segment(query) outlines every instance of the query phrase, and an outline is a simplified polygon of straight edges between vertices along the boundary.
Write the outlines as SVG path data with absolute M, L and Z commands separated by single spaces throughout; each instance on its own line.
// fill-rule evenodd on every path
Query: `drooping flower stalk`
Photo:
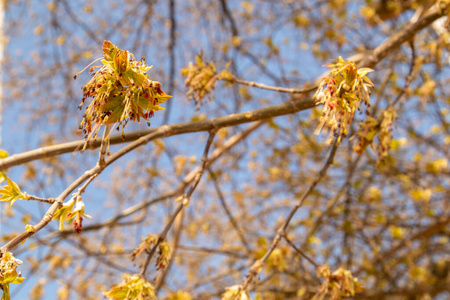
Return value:
M 360 108 L 360 103 L 363 102 L 368 107 L 370 107 L 370 98 L 369 100 L 370 88 L 374 85 L 366 75 L 374 70 L 367 68 L 358 69 L 355 63 L 350 61 L 344 61 L 340 56 L 336 63 L 332 63 L 325 66 L 332 68 L 328 76 L 324 77 L 319 87 L 314 96 L 318 100 L 318 104 L 323 104 L 322 115 L 320 119 L 320 123 L 315 132 L 318 135 L 324 126 L 330 127 L 330 132 L 329 141 L 331 141 L 333 134 L 343 136 L 347 135 L 350 125 L 353 120 L 355 112 Z

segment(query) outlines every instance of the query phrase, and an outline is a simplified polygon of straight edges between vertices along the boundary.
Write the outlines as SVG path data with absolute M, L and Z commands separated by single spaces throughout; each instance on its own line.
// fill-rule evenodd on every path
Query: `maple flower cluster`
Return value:
M 186 77 L 185 82 L 185 86 L 190 88 L 186 94 L 189 99 L 193 99 L 196 104 L 202 104 L 205 96 L 209 94 L 210 100 L 212 97 L 212 92 L 215 88 L 216 85 L 219 80 L 229 80 L 233 78 L 231 72 L 227 70 L 230 63 L 226 65 L 224 70 L 219 73 L 216 68 L 215 64 L 212 62 L 205 62 L 203 59 L 203 53 L 202 53 L 195 57 L 195 63 L 189 62 L 188 67 L 181 70 L 181 74 Z
M 135 261 L 141 254 L 150 252 L 150 250 L 158 241 L 159 237 L 155 234 L 148 234 L 144 239 L 143 237 L 142 242 L 132 253 L 132 261 Z M 158 253 L 159 253 L 156 264 L 158 270 L 166 268 L 167 266 L 172 252 L 170 244 L 166 241 L 162 241 L 159 245 L 159 249 Z
M 0 287 L 3 291 L 2 299 L 6 299 L 4 300 L 10 299 L 9 286 L 10 283 L 18 284 L 22 283 L 24 279 L 21 275 L 18 269 L 18 265 L 22 264 L 22 262 L 14 257 L 11 252 L 4 252 L 0 259 Z
M 59 219 L 60 224 L 58 229 L 62 232 L 63 228 L 64 221 L 69 221 L 73 219 L 72 223 L 73 225 L 73 230 L 78 233 L 80 233 L 82 229 L 82 225 L 83 217 L 92 218 L 85 213 L 85 205 L 82 200 L 81 196 L 75 196 L 70 199 L 67 203 L 64 203 L 62 207 L 55 212 L 53 219 Z
M 150 300 L 157 299 L 155 294 L 154 287 L 142 276 L 136 274 L 132 275 L 125 273 L 123 276 L 123 281 L 122 283 L 111 286 L 109 291 L 104 292 L 105 296 L 115 300 L 124 300 L 131 299 L 146 300 Z
M 144 57 L 140 61 L 136 61 L 133 54 L 125 50 L 121 50 L 110 42 L 106 40 L 103 45 L 103 56 L 102 65 L 91 67 L 90 70 L 92 78 L 83 88 L 83 97 L 79 107 L 80 110 L 87 98 L 93 98 L 92 102 L 86 107 L 86 111 L 79 128 L 84 132 L 87 141 L 92 137 L 96 137 L 101 126 L 105 124 L 118 124 L 117 129 L 122 128 L 122 136 L 124 136 L 124 128 L 129 121 L 135 121 L 140 122 L 141 118 L 147 121 L 153 116 L 155 111 L 163 110 L 160 104 L 172 97 L 161 90 L 161 83 L 151 80 L 147 72 L 151 67 L 146 64 Z
M 248 294 L 245 290 L 243 290 L 242 286 L 238 285 L 234 285 L 234 286 L 226 288 L 226 291 L 222 296 L 221 300 L 250 300 L 250 298 Z
M 360 103 L 363 102 L 368 107 L 370 107 L 370 98 L 369 100 L 370 89 L 374 85 L 366 75 L 374 70 L 367 68 L 358 69 L 353 61 L 345 61 L 340 56 L 336 63 L 332 63 L 325 66 L 332 68 L 328 76 L 324 77 L 317 90 L 314 96 L 318 101 L 318 104 L 324 104 L 319 126 L 314 133 L 319 134 L 325 124 L 331 128 L 330 132 L 329 141 L 331 141 L 333 134 L 343 136 L 348 135 L 349 126 L 353 120 L 355 112 L 360 109 Z
M 313 300 L 322 300 L 328 295 L 328 299 L 341 299 L 347 297 L 353 297 L 357 293 L 364 291 L 365 287 L 358 279 L 353 276 L 350 271 L 342 268 L 337 269 L 335 272 L 331 272 L 330 268 L 326 265 L 321 265 L 317 270 L 317 275 L 324 280 L 321 287 L 317 293 L 313 298 Z
M 359 141 L 354 145 L 353 149 L 356 153 L 361 154 L 370 144 L 372 150 L 376 150 L 378 157 L 378 161 L 384 158 L 388 155 L 388 151 L 392 140 L 392 128 L 394 124 L 397 117 L 396 111 L 391 107 L 385 110 L 379 120 L 369 116 L 364 122 L 361 122 L 358 130 L 355 135 Z M 378 142 L 375 146 L 374 140 L 377 135 L 378 137 Z
M 0 201 L 3 202 L 10 202 L 11 207 L 12 206 L 16 200 L 20 199 L 21 200 L 27 200 L 28 198 L 27 194 L 21 192 L 19 186 L 14 182 L 9 179 L 9 178 L 5 176 L 6 179 L 8 184 L 7 185 L 0 188 Z

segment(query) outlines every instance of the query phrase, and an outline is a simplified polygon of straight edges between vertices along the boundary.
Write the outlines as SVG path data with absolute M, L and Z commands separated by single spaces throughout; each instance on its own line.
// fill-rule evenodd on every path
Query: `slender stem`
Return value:
M 242 230 L 239 226 L 236 220 L 232 214 L 225 201 L 225 199 L 218 183 L 217 177 L 216 176 L 213 171 L 209 168 L 208 169 L 209 173 L 212 179 L 222 207 L 227 215 L 229 220 L 239 237 L 241 241 L 241 242 L 245 248 L 246 252 L 250 257 L 252 256 L 252 252 L 248 242 L 247 241 Z
M 51 198 L 43 198 L 35 196 L 29 195 L 26 194 L 26 200 L 31 200 L 47 203 L 53 204 L 56 200 L 57 199 Z
M 165 281 L 165 279 L 171 267 L 178 250 L 180 238 L 181 238 L 181 234 L 183 227 L 183 219 L 185 214 L 184 214 L 182 210 L 178 218 L 175 222 L 174 237 L 174 243 L 173 241 L 172 251 L 168 261 L 167 265 L 162 271 L 160 275 L 157 280 L 154 288 L 156 292 L 157 293 L 163 285 Z
M 235 251 L 234 249 L 230 250 L 225 250 L 212 248 L 195 246 L 179 245 L 179 249 L 187 251 L 202 252 L 219 255 L 224 255 L 241 259 L 246 259 L 249 257 L 248 256 L 242 253 Z
M 317 85 L 315 85 L 311 87 L 303 89 L 289 88 L 270 86 L 263 84 L 250 81 L 243 80 L 238 78 L 234 78 L 229 80 L 231 82 L 248 86 L 255 87 L 262 89 L 270 90 L 278 92 L 294 94 L 307 93 L 311 92 L 317 89 Z
M 406 79 L 405 85 L 404 86 L 402 90 L 397 97 L 390 106 L 391 107 L 395 106 L 398 102 L 402 99 L 410 85 L 413 79 L 415 64 L 416 56 L 415 51 L 414 40 L 412 40 L 408 43 L 410 44 L 411 52 L 411 63 L 409 73 Z
M 92 175 L 78 190 L 76 194 L 79 195 L 80 195 L 85 192 L 85 191 L 87 187 L 95 178 L 99 173 Z
M 215 135 L 217 130 L 210 131 L 208 140 L 203 153 L 202 160 L 201 168 L 196 174 L 189 190 L 186 194 L 182 195 L 182 199 L 176 208 L 172 216 L 161 233 L 159 235 L 157 241 L 153 246 L 149 253 L 145 262 L 142 268 L 140 275 L 145 277 L 145 275 L 152 257 L 156 251 L 157 247 L 166 239 L 167 234 L 174 222 L 180 212 L 187 206 L 190 201 L 191 196 L 194 191 L 199 183 L 201 179 L 205 169 L 208 161 L 207 157 Z
M 303 257 L 309 262 L 317 269 L 319 266 L 313 259 L 308 256 L 301 250 L 297 247 L 295 245 L 287 236 L 288 235 L 283 235 L 283 237 L 286 241 L 297 253 Z
M 105 167 L 105 158 L 107 151 L 107 150 L 109 143 L 109 139 L 111 128 L 111 124 L 106 124 L 105 126 L 103 135 L 100 146 L 99 155 L 98 165 L 103 168 Z
M 317 185 L 325 176 L 329 167 L 333 162 L 338 147 L 340 143 L 340 135 L 335 140 L 334 144 L 326 162 L 314 180 L 302 195 L 297 204 L 290 212 L 286 219 L 273 240 L 270 247 L 262 258 L 256 261 L 250 269 L 248 274 L 242 286 L 244 290 L 247 289 L 248 285 L 252 280 L 260 271 L 264 264 L 267 260 L 271 254 L 277 247 L 282 237 L 286 235 L 286 230 L 289 225 L 291 220 L 297 211 L 303 204 L 306 198 L 307 198 Z
M 350 186 L 353 176 L 362 158 L 362 155 L 358 155 L 352 164 L 351 164 L 347 178 L 345 182 L 339 189 L 333 198 L 329 200 L 324 211 L 320 213 L 320 214 L 316 219 L 312 226 L 310 226 L 308 231 L 302 243 L 301 244 L 304 248 L 310 236 L 314 234 L 322 222 L 323 218 L 330 213 L 333 208 L 339 200 L 341 196 L 344 192 L 347 187 Z
M 174 91 L 175 75 L 175 66 L 176 58 L 175 60 L 176 38 L 176 30 L 177 24 L 176 19 L 175 4 L 175 0 L 169 0 L 169 6 L 170 28 L 170 40 L 167 49 L 169 56 L 169 83 L 167 92 L 170 96 Z M 167 101 L 166 111 L 164 117 L 163 124 L 167 124 L 169 121 L 172 105 L 172 101 Z

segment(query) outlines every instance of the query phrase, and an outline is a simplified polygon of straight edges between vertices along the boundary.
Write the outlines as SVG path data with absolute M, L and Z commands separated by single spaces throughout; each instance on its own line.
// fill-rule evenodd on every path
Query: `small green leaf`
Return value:
M 0 189 L 0 193 L 1 197 L 0 196 L 0 201 L 5 202 L 11 202 L 12 206 L 16 200 L 20 199 L 25 200 L 26 196 L 21 192 L 19 186 L 8 178 L 7 176 L 6 179 L 8 183 L 8 185 L 4 186 Z
M 104 58 L 108 61 L 112 61 L 113 60 L 115 55 L 119 50 L 118 48 L 109 41 L 104 41 L 103 48 L 103 54 Z
M 157 299 L 155 293 L 154 288 L 145 278 L 141 276 L 136 274 L 132 275 L 126 273 L 122 276 L 124 280 L 120 284 L 112 285 L 109 291 L 105 291 L 103 294 L 107 297 L 111 299 L 117 300 L 140 299 L 146 299 L 150 300 Z

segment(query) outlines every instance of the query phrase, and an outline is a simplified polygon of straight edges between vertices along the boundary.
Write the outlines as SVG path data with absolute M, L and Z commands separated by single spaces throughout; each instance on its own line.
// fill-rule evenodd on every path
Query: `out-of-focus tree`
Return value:
M 1 212 L 0 285 L 5 299 L 98 299 L 105 296 L 114 299 L 441 299 L 450 297 L 450 181 L 448 164 L 450 137 L 449 1 L 363 1 L 179 0 L 76 1 L 58 0 L 37 2 L 18 0 L 0 2 L 5 11 L 0 44 L 5 46 L 2 64 L 2 148 L 0 152 Z

